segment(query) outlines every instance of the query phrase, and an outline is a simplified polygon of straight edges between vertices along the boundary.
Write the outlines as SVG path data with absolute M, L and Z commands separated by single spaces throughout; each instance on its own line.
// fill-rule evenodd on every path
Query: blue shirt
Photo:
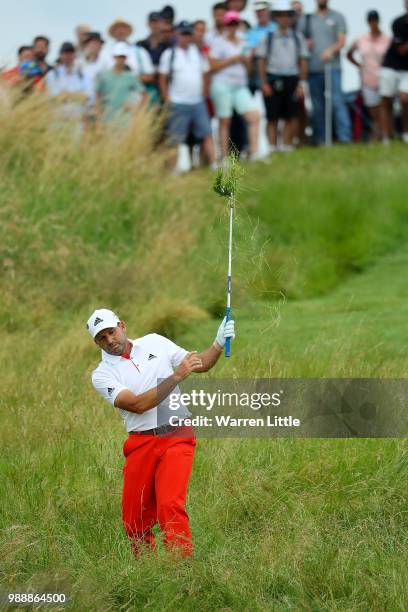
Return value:
M 261 40 L 271 32 L 275 31 L 278 25 L 274 22 L 270 22 L 267 26 L 261 26 L 259 25 L 255 26 L 248 31 L 246 35 L 246 41 L 250 49 L 256 48 Z

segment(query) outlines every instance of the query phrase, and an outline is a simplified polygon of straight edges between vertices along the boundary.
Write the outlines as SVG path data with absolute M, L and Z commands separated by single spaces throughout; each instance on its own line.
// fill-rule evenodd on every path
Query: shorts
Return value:
M 386 67 L 382 67 L 380 71 L 380 95 L 383 97 L 392 98 L 399 93 L 408 93 L 408 71 L 399 71 Z
M 289 120 L 295 118 L 299 115 L 299 99 L 295 94 L 299 81 L 298 76 L 283 76 L 267 75 L 267 80 L 273 90 L 273 96 L 264 97 L 267 121 L 277 121 L 281 119 Z
M 365 106 L 371 108 L 379 106 L 381 102 L 381 97 L 378 89 L 374 89 L 364 86 L 363 85 L 362 92 L 363 98 Z
M 232 85 L 226 82 L 213 81 L 211 85 L 211 96 L 215 109 L 215 113 L 218 118 L 231 118 L 234 110 L 240 115 L 257 110 L 256 102 L 248 87 L 244 86 L 238 86 Z
M 199 141 L 201 141 L 212 134 L 210 119 L 208 113 L 207 107 L 204 101 L 197 104 L 182 104 L 170 103 L 169 116 L 167 127 L 168 134 L 170 141 L 173 145 L 183 144 L 187 139 L 190 133 Z

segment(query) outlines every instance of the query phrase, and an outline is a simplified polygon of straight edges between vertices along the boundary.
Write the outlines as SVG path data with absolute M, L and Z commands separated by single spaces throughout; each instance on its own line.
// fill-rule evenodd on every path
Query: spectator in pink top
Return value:
M 356 39 L 349 49 L 347 56 L 350 61 L 360 69 L 364 103 L 368 107 L 372 121 L 372 134 L 374 139 L 379 140 L 381 133 L 381 98 L 379 90 L 379 74 L 383 59 L 391 41 L 390 37 L 383 33 L 380 28 L 380 17 L 377 11 L 373 10 L 368 12 L 367 19 L 370 31 Z M 358 51 L 359 59 L 354 56 Z

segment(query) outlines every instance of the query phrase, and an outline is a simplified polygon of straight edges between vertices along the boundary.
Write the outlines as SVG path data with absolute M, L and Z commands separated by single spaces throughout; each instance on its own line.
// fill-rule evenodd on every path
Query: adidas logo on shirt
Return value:
M 158 357 L 152 354 L 149 354 L 148 360 L 151 360 L 156 358 Z

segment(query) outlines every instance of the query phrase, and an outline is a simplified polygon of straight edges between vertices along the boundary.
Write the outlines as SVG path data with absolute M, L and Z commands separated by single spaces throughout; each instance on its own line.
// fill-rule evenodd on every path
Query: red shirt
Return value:
M 11 85 L 15 85 L 19 83 L 21 80 L 21 76 L 19 72 L 19 68 L 20 67 L 16 66 L 15 67 L 5 71 L 1 72 L 1 78 L 6 81 Z

